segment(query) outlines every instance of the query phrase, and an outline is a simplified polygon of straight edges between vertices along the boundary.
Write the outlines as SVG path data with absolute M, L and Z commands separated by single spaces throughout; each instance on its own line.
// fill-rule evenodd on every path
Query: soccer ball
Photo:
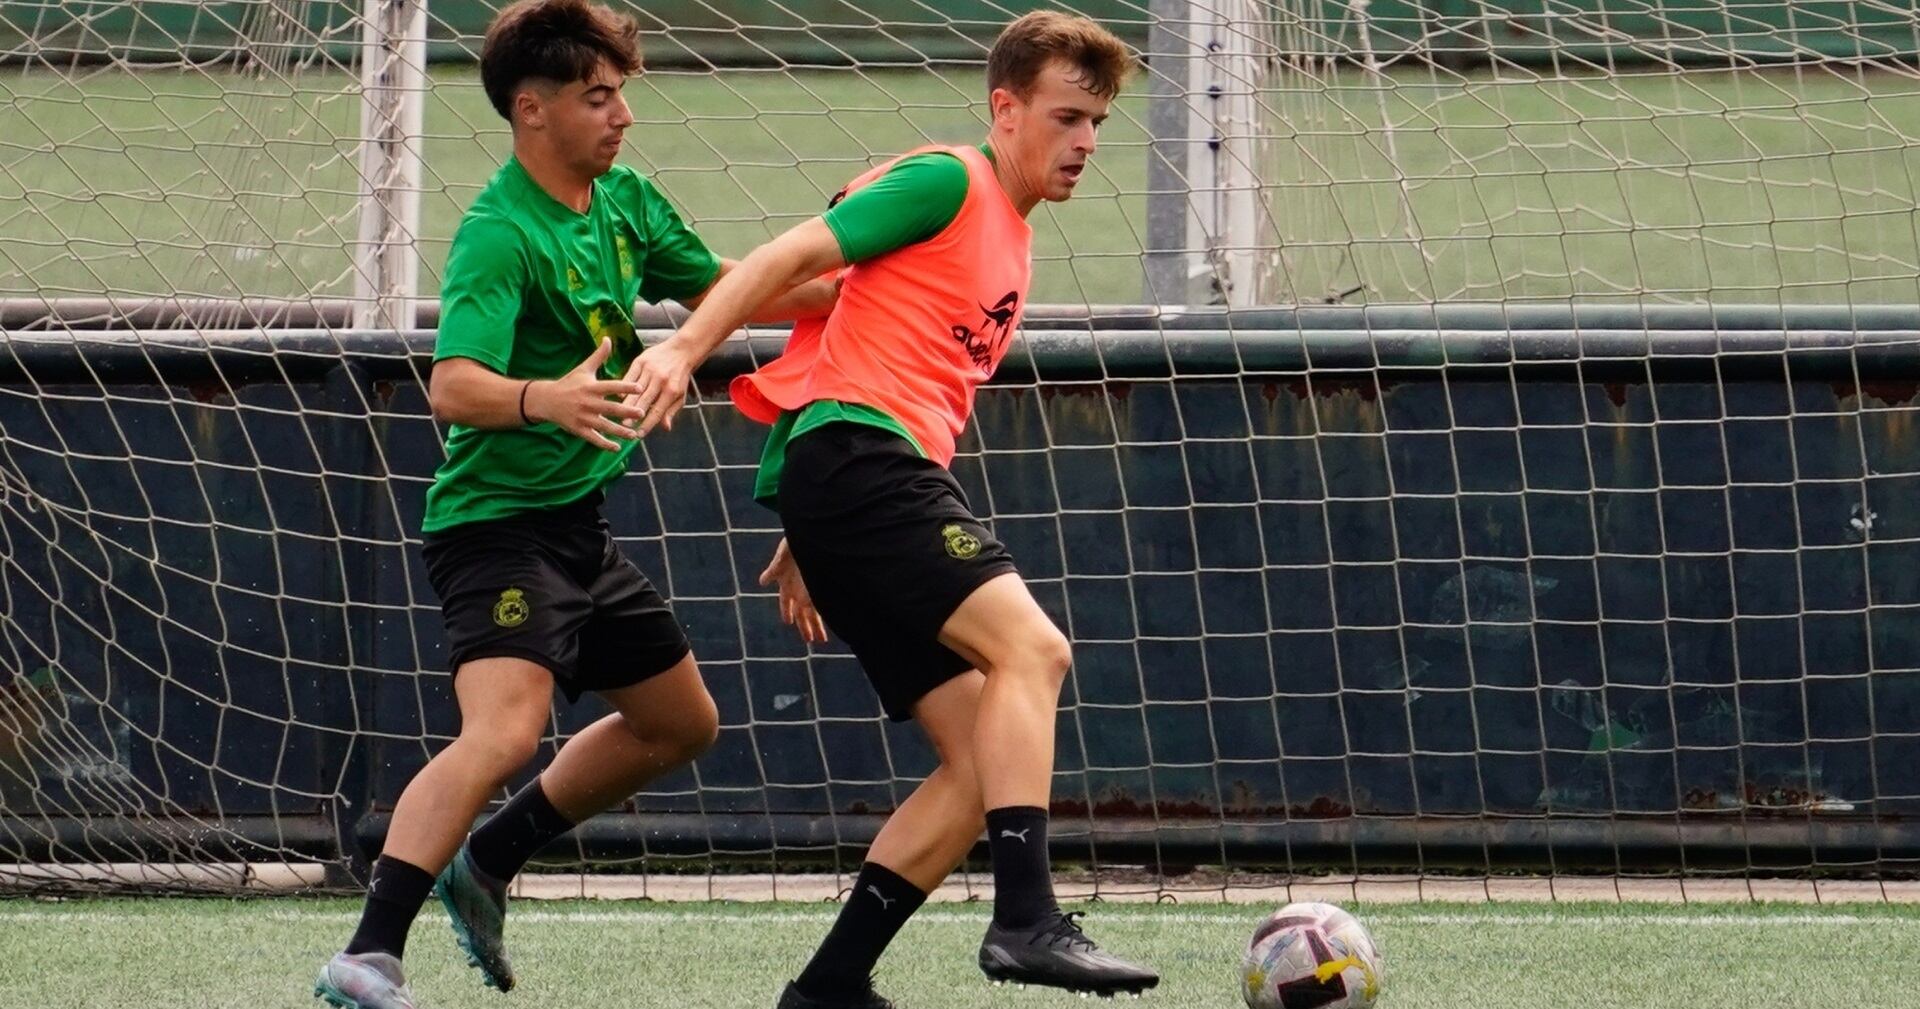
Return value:
M 1368 1009 L 1376 1003 L 1383 977 L 1381 959 L 1371 936 L 1354 917 L 1334 905 L 1323 903 L 1292 903 L 1271 915 L 1256 929 L 1243 957 L 1241 976 L 1243 997 L 1250 1009 Z

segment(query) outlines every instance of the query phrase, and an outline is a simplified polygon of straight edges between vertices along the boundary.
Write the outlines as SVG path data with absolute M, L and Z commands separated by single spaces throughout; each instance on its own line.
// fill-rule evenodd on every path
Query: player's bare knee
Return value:
M 541 740 L 541 732 L 490 726 L 472 726 L 463 729 L 459 741 L 468 758 L 477 764 L 477 772 L 504 781 L 530 762 L 536 756 Z
M 1032 666 L 1037 674 L 1049 678 L 1056 686 L 1063 685 L 1072 663 L 1071 645 L 1064 635 L 1050 625 L 1043 631 L 1036 632 L 1032 637 L 1028 653 Z
M 680 722 L 677 738 L 680 755 L 683 760 L 692 760 L 709 750 L 719 738 L 719 724 L 717 708 L 709 697 L 704 705 L 690 705 Z
M 706 752 L 717 740 L 719 732 L 718 711 L 711 699 L 707 698 L 704 704 L 687 703 L 673 711 L 671 719 L 663 724 L 655 721 L 642 722 L 623 714 L 622 722 L 629 733 L 643 744 L 669 751 L 683 761 L 689 761 Z
M 1070 642 L 1050 623 L 1037 622 L 1033 626 L 1008 636 L 983 668 L 989 677 L 1010 675 L 1025 678 L 1032 678 L 1058 686 L 1063 684 L 1072 660 Z

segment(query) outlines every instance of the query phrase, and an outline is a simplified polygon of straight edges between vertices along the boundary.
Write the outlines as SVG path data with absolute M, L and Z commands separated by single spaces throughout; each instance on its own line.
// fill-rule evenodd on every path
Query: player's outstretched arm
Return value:
M 610 451 L 621 447 L 613 438 L 632 439 L 636 434 L 621 421 L 639 419 L 641 411 L 609 397 L 627 397 L 638 390 L 631 382 L 599 379 L 599 371 L 609 356 L 612 341 L 603 341 L 579 366 L 557 380 L 528 380 L 505 377 L 472 358 L 450 357 L 435 363 L 429 382 L 429 398 L 434 415 L 441 420 L 482 429 L 510 429 L 548 421 L 597 446 Z
M 785 322 L 824 316 L 830 313 L 838 295 L 838 279 L 834 277 L 819 277 L 807 281 L 761 304 L 746 321 L 752 323 Z M 687 308 L 697 310 L 718 283 L 740 265 L 739 261 L 722 258 L 720 269 L 713 285 L 699 296 L 682 302 Z
M 670 338 L 644 351 L 625 376 L 639 387 L 628 405 L 638 407 L 644 414 L 637 431 L 642 437 L 658 425 L 671 426 L 671 418 L 683 405 L 693 370 L 760 307 L 778 294 L 799 287 L 826 272 L 846 265 L 837 239 L 822 218 L 816 217 L 791 229 L 748 255 L 707 292 L 687 322 Z

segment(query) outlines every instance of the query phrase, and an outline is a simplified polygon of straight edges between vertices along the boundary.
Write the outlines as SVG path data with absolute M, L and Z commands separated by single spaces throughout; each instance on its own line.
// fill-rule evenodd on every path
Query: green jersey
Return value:
M 930 152 L 901 159 L 883 175 L 833 205 L 822 218 L 836 238 L 845 263 L 857 263 L 936 236 L 957 218 L 971 184 L 966 167 L 956 156 L 942 152 Z M 787 443 L 806 432 L 833 422 L 854 422 L 882 428 L 905 438 L 924 457 L 924 450 L 900 421 L 883 411 L 868 405 L 822 400 L 784 414 L 771 429 L 756 476 L 754 494 L 756 500 L 770 505 L 777 497 Z M 980 148 L 991 160 L 992 150 L 984 145 Z
M 602 377 L 619 379 L 640 349 L 632 317 L 636 300 L 689 299 L 706 291 L 716 279 L 720 263 L 650 182 L 629 167 L 617 166 L 594 182 L 588 210 L 581 214 L 555 200 L 512 158 L 491 179 L 464 216 L 453 241 L 442 283 L 442 305 L 434 359 L 469 358 L 514 379 L 557 379 L 578 366 L 604 338 L 614 343 Z M 623 474 L 636 441 L 612 452 L 596 447 L 552 423 L 509 429 L 480 429 L 454 423 L 449 431 L 445 460 L 427 493 L 424 532 L 575 502 Z

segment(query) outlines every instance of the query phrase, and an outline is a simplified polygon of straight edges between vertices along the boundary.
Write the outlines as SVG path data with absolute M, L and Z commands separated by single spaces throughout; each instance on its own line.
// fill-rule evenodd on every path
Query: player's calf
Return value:
M 993 861 L 995 888 L 993 920 L 980 947 L 978 962 L 983 972 L 997 983 L 1030 984 L 1067 989 L 1086 995 L 1138 994 L 1159 984 L 1158 973 L 1104 952 L 1079 928 L 1077 913 L 1062 913 L 1054 897 L 1047 855 L 1048 812 L 1041 807 L 1011 806 L 988 811 L 985 817 Z

